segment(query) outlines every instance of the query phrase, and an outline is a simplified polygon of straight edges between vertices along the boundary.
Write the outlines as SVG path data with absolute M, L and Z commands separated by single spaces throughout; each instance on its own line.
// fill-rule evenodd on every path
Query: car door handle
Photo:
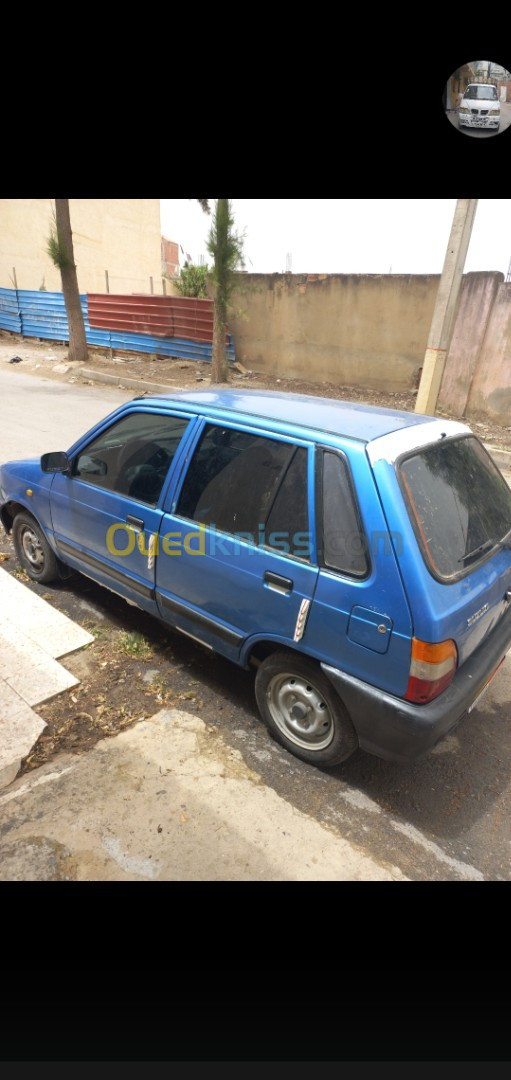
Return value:
M 127 514 L 126 523 L 132 526 L 136 529 L 143 531 L 145 527 L 144 521 L 136 517 Z
M 266 571 L 263 578 L 265 584 L 271 589 L 286 595 L 288 595 L 292 592 L 293 586 L 293 581 L 272 572 Z

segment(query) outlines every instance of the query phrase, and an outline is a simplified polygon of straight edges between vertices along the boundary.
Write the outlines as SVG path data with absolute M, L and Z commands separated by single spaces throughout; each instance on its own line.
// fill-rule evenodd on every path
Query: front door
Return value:
M 155 612 L 154 585 L 156 543 L 163 514 L 161 506 L 172 468 L 178 457 L 178 449 L 190 422 L 189 418 L 163 411 L 151 411 L 140 409 L 129 412 L 80 449 L 73 459 L 71 476 L 56 473 L 51 486 L 51 515 L 56 545 L 66 562 L 147 609 Z

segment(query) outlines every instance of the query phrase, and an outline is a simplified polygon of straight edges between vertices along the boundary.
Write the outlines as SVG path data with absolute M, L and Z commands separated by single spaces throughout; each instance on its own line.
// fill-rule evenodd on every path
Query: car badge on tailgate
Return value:
M 489 610 L 489 603 L 487 603 L 469 618 L 467 620 L 467 625 L 470 626 L 476 621 L 485 613 Z

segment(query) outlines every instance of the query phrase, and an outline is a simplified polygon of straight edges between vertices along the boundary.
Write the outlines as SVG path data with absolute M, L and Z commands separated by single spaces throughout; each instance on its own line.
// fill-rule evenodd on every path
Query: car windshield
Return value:
M 471 436 L 449 440 L 417 452 L 403 461 L 399 470 L 412 522 L 421 548 L 434 575 L 442 580 L 453 580 L 472 570 L 511 530 L 511 491 L 499 470 L 476 437 Z
M 463 96 L 468 99 L 478 99 L 491 100 L 497 98 L 497 92 L 495 86 L 481 85 L 473 85 L 468 87 Z

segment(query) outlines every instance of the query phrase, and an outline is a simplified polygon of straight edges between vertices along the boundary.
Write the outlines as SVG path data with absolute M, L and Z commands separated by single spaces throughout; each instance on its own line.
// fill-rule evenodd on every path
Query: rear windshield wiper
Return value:
M 488 550 L 495 545 L 496 541 L 489 539 L 477 547 L 477 548 L 458 559 L 458 562 L 464 562 L 471 558 L 483 553 Z

